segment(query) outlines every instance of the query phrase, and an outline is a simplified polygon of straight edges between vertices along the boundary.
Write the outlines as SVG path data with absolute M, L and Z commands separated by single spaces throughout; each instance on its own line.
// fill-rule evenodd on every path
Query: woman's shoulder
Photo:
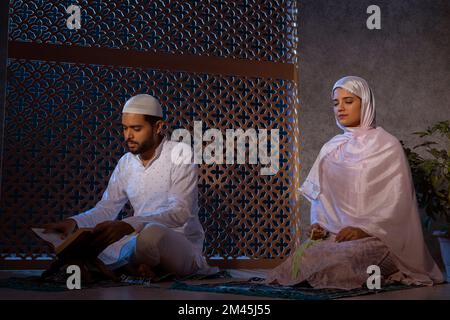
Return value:
M 353 141 L 357 144 L 363 146 L 362 149 L 366 149 L 367 148 L 375 150 L 380 150 L 393 149 L 398 150 L 402 149 L 401 143 L 395 136 L 391 134 L 381 127 L 377 127 L 372 129 L 358 133 L 354 135 L 350 133 L 345 133 L 336 135 L 333 137 L 322 146 L 321 152 L 325 152 L 326 150 L 335 148 L 335 146 L 348 141 Z
M 402 147 L 400 141 L 393 135 L 381 127 L 376 127 L 374 130 L 374 134 L 379 143 L 383 144 L 383 145 L 392 147 L 401 148 Z

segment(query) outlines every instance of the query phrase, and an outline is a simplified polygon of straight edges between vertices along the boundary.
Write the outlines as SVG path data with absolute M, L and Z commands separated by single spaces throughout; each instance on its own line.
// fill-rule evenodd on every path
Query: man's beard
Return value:
M 128 141 L 127 143 L 127 147 L 130 152 L 135 155 L 143 153 L 147 151 L 152 148 L 153 144 L 153 142 L 149 139 L 144 141 L 143 140 L 142 144 L 137 144 L 137 148 L 133 150 L 128 146 Z

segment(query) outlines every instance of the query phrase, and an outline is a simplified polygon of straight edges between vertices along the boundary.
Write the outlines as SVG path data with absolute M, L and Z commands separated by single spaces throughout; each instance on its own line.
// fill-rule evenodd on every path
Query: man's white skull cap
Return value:
M 139 94 L 134 96 L 127 100 L 125 104 L 122 112 L 127 113 L 147 115 L 158 117 L 163 117 L 162 109 L 158 100 L 152 96 L 147 94 Z

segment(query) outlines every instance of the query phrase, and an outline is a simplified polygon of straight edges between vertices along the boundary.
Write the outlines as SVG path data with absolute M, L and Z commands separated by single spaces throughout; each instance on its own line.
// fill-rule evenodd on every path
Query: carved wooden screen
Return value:
M 193 129 L 193 121 L 202 121 L 203 129 L 218 128 L 225 134 L 225 129 L 279 129 L 280 140 L 279 169 L 278 174 L 266 176 L 260 174 L 260 164 L 201 165 L 199 184 L 200 218 L 206 233 L 205 254 L 213 264 L 232 266 L 269 266 L 288 256 L 297 232 L 298 142 L 296 66 L 296 14 L 295 1 L 103 1 L 34 1 L 11 1 L 9 13 L 9 46 L 0 217 L 0 250 L 2 267 L 37 265 L 51 258 L 50 251 L 30 233 L 29 227 L 61 219 L 91 208 L 100 198 L 116 162 L 125 151 L 122 141 L 120 121 L 122 104 L 135 93 L 149 93 L 160 99 L 168 123 L 167 134 L 176 128 Z M 66 25 L 66 8 L 73 3 L 79 5 L 82 17 L 80 30 L 70 30 Z M 133 214 L 128 205 L 122 214 Z

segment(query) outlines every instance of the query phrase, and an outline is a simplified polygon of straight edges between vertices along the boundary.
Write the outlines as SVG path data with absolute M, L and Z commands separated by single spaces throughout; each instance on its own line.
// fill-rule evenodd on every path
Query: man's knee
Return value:
M 140 232 L 137 238 L 137 244 L 136 242 L 137 249 L 146 247 L 148 246 L 157 247 L 166 234 L 167 234 L 168 228 L 162 225 L 158 224 L 149 224 Z
M 196 272 L 197 268 L 195 258 L 194 250 L 191 243 L 182 235 L 160 224 L 152 224 L 147 226 L 142 230 L 137 238 L 135 258 L 138 263 L 144 264 L 153 268 L 157 266 L 168 272 L 178 275 L 186 275 Z

